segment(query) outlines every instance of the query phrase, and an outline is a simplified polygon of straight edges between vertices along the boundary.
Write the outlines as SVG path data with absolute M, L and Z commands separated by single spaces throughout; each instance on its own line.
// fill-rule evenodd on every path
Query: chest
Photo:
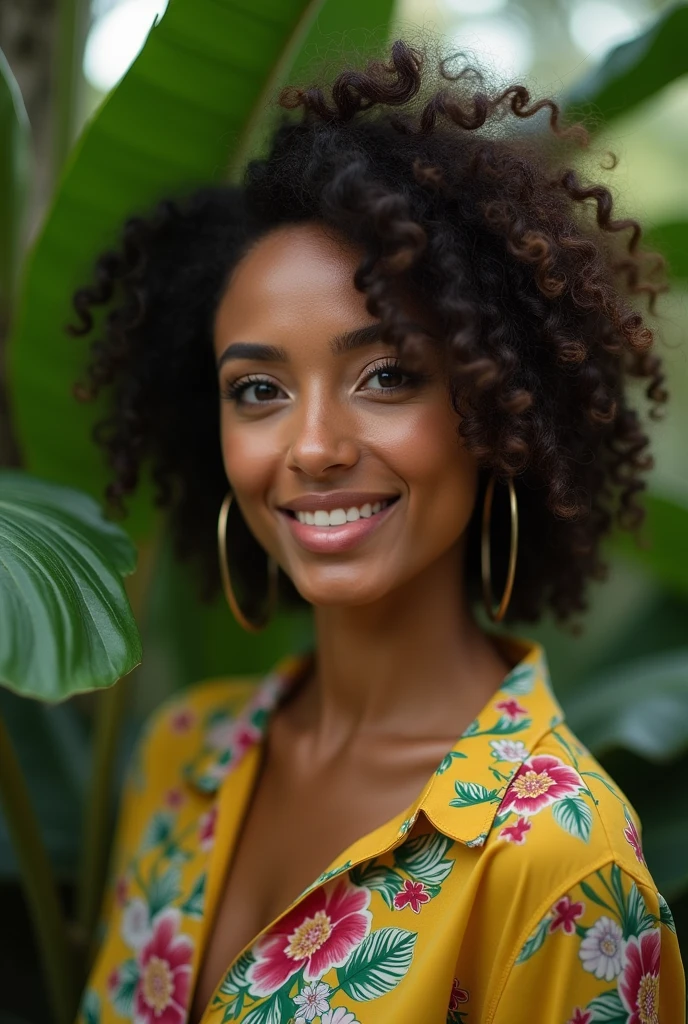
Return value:
M 227 968 L 247 945 L 271 922 L 278 918 L 286 908 L 353 844 L 405 810 L 417 797 L 428 776 L 429 766 L 438 763 L 434 749 L 412 769 L 369 771 L 349 766 L 297 778 L 279 763 L 266 765 L 250 802 L 222 888 L 202 959 L 194 993 L 190 1024 L 196 1024 Z

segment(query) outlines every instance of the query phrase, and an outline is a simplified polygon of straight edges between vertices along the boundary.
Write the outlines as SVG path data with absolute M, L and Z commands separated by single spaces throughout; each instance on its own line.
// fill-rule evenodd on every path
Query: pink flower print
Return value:
M 164 801 L 166 806 L 171 809 L 176 810 L 184 803 L 185 797 L 183 792 L 179 788 L 175 787 L 168 790 L 165 796 Z
M 517 845 L 524 845 L 527 832 L 531 830 L 532 824 L 527 818 L 519 818 L 514 825 L 503 827 L 499 833 L 499 838 L 502 838 Z
M 460 987 L 460 983 L 458 978 L 454 978 L 452 984 L 452 988 L 449 1005 L 449 1011 L 457 1011 L 460 1005 L 466 1003 L 469 999 L 469 993 Z
M 640 863 L 645 863 L 640 837 L 635 824 L 627 809 L 624 807 L 627 826 L 624 829 L 624 835 L 627 841 L 634 851 L 637 859 Z
M 206 853 L 213 847 L 218 811 L 217 804 L 214 804 L 209 810 L 202 815 L 200 819 L 198 836 L 200 849 Z
M 128 894 L 128 879 L 123 875 L 118 877 L 115 886 L 115 900 L 118 906 L 122 907 L 126 905 Z
M 406 906 L 410 906 L 414 913 L 418 914 L 422 905 L 428 902 L 431 898 L 429 893 L 422 882 L 415 882 L 408 879 L 405 879 L 401 890 L 395 894 L 393 902 L 395 909 L 400 910 Z
M 558 757 L 543 754 L 534 756 L 523 763 L 512 780 L 500 807 L 500 813 L 511 810 L 523 815 L 532 815 L 540 811 L 545 807 L 564 797 L 575 794 L 584 786 L 576 770 L 565 764 Z
M 187 732 L 194 726 L 196 719 L 195 715 L 189 708 L 181 708 L 173 713 L 170 717 L 169 723 L 171 731 L 177 734 L 182 734 Z
M 567 1022 L 567 1024 L 591 1024 L 592 1018 L 592 1012 L 578 1007 L 574 1011 L 573 1015 Z
M 515 721 L 527 715 L 527 709 L 521 706 L 514 698 L 500 701 L 495 704 L 496 709 L 503 712 L 510 720 Z
M 627 1024 L 659 1024 L 659 981 L 660 959 L 660 934 L 657 928 L 629 938 L 626 944 L 623 969 L 618 979 L 618 990 L 623 1004 L 629 1015 Z
M 268 995 L 275 991 L 303 967 L 305 982 L 317 981 L 332 967 L 340 967 L 369 932 L 372 916 L 367 908 L 370 900 L 370 892 L 367 888 L 354 886 L 345 877 L 311 892 L 264 936 L 258 940 L 253 948 L 255 960 L 247 972 L 251 994 L 259 997 Z
M 140 974 L 134 994 L 134 1018 L 138 1024 L 182 1024 L 186 1020 L 191 976 L 192 943 L 188 936 L 177 933 L 181 914 L 177 909 L 167 909 L 157 916 L 149 942 L 140 950 L 137 959 Z
M 108 975 L 106 983 L 108 994 L 111 998 L 119 987 L 120 983 L 120 977 L 121 977 L 119 968 L 116 967 L 112 969 Z
M 549 926 L 550 934 L 561 928 L 566 934 L 574 934 L 576 930 L 575 921 L 584 914 L 585 906 L 583 902 L 572 902 L 568 896 L 565 896 L 553 906 L 554 917 Z

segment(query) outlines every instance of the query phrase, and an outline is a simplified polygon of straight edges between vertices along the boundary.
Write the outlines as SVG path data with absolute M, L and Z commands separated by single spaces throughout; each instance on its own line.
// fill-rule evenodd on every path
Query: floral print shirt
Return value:
M 413 805 L 348 848 L 228 966 L 203 1015 L 203 1024 L 528 1024 L 685 1024 L 685 982 L 671 912 L 655 886 L 644 860 L 637 817 L 625 796 L 569 729 L 551 689 L 545 654 L 539 644 L 504 636 L 498 641 L 514 666 L 499 689 L 442 760 Z M 80 1007 L 79 1024 L 185 1024 L 213 913 L 259 765 L 260 747 L 270 713 L 312 654 L 285 657 L 259 684 L 230 678 L 203 681 L 160 707 L 149 721 L 129 771 L 118 822 L 111 883 L 104 903 L 102 943 Z

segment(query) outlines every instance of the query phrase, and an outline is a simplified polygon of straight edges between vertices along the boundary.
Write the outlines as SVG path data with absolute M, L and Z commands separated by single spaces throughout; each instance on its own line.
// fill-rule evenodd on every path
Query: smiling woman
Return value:
M 285 657 L 257 687 L 230 678 L 198 683 L 149 722 L 121 808 L 101 947 L 82 1007 L 82 1019 L 259 1024 L 306 1020 L 328 1024 L 502 1024 L 684 1021 L 684 980 L 672 918 L 645 865 L 637 817 L 625 796 L 569 730 L 550 686 L 545 651 L 532 641 L 481 630 L 473 612 L 481 581 L 489 599 L 493 564 L 509 568 L 497 619 L 534 621 L 548 608 L 563 620 L 584 607 L 587 582 L 605 573 L 599 545 L 613 524 L 637 526 L 648 442 L 626 388 L 630 375 L 642 380 L 653 412 L 667 398 L 651 330 L 631 297 L 662 291 L 657 260 L 639 249 L 640 228 L 634 220 L 614 220 L 608 190 L 581 182 L 565 161 L 569 146 L 586 140 L 582 128 L 563 129 L 552 100 L 533 101 L 521 85 L 490 95 L 477 71 L 443 63 L 434 82 L 420 52 L 398 41 L 389 60 L 339 74 L 330 91 L 286 89 L 280 102 L 303 116 L 284 115 L 264 158 L 249 163 L 241 185 L 204 190 L 125 224 L 121 248 L 100 256 L 95 282 L 74 297 L 83 335 L 94 330 L 93 306 L 110 306 L 79 397 L 111 388 L 112 411 L 95 432 L 115 471 L 107 498 L 120 508 L 149 459 L 180 555 L 199 564 L 205 597 L 224 583 L 230 605 L 247 629 L 261 625 L 278 599 L 312 605 L 317 643 L 312 651 Z M 550 134 L 519 133 L 518 124 L 541 111 L 549 115 Z

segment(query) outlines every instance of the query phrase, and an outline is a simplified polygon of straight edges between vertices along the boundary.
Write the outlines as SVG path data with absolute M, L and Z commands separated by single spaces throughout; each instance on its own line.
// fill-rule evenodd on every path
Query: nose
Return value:
M 343 409 L 322 395 L 303 402 L 290 418 L 292 431 L 287 456 L 287 467 L 293 471 L 314 478 L 328 477 L 334 471 L 348 469 L 356 464 L 360 453 L 354 419 Z

